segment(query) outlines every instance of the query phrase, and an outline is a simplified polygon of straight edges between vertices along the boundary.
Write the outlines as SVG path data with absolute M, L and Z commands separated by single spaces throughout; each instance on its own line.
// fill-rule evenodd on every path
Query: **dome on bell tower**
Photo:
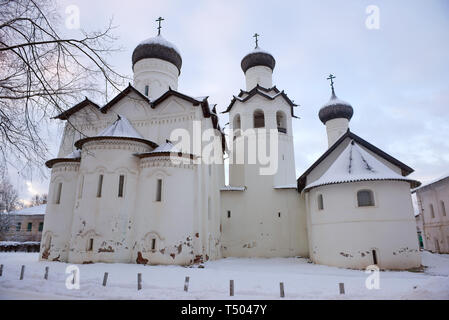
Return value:
M 276 62 L 273 56 L 269 53 L 265 51 L 258 47 L 256 47 L 256 48 L 245 56 L 244 57 L 241 62 L 241 68 L 245 74 L 247 70 L 252 67 L 259 66 L 264 66 L 268 67 L 272 70 L 275 70 L 274 69 Z

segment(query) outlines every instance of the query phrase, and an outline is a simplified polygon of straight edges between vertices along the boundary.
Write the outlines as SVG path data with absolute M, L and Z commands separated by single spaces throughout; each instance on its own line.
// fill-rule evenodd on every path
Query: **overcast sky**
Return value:
M 218 104 L 218 111 L 224 111 L 233 95 L 245 88 L 244 74 L 240 68 L 241 58 L 254 47 L 252 35 L 256 32 L 260 35 L 259 45 L 277 59 L 272 82 L 300 106 L 295 110 L 300 120 L 293 120 L 296 169 L 298 176 L 327 149 L 326 129 L 317 116 L 319 109 L 330 98 L 330 88 L 326 77 L 330 73 L 335 75 L 336 96 L 351 103 L 355 111 L 349 126 L 353 132 L 416 170 L 411 176 L 424 182 L 449 172 L 449 1 L 442 0 L 416 1 L 364 1 L 360 0 L 322 1 L 148 1 L 81 1 L 58 1 L 61 15 L 64 19 L 66 6 L 73 5 L 79 6 L 81 29 L 94 30 L 106 25 L 112 16 L 116 26 L 117 44 L 124 49 L 109 58 L 118 71 L 131 77 L 131 53 L 139 42 L 157 34 L 155 18 L 164 17 L 162 35 L 180 49 L 183 63 L 178 90 L 196 96 L 209 96 L 209 101 Z M 17 185 L 22 198 L 30 198 L 32 192 L 47 193 L 48 181 L 34 175 L 28 179 L 32 186 L 11 171 L 13 183 Z M 365 11 L 370 4 L 379 7 L 379 29 L 368 29 L 365 24 L 369 14 Z M 55 156 L 62 132 L 58 129 L 58 134 L 50 142 Z M 228 122 L 227 115 L 220 117 L 221 124 Z M 78 31 L 60 30 L 68 35 Z

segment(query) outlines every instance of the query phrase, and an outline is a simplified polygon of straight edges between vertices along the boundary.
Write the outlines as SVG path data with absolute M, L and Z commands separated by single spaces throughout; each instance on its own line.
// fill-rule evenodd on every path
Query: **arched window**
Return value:
M 433 204 L 430 204 L 430 210 L 431 218 L 435 218 L 435 216 Z
M 60 182 L 56 185 L 56 189 L 54 201 L 55 204 L 60 204 L 61 199 L 62 187 L 62 182 Z
M 161 238 L 157 233 L 153 232 L 150 232 L 146 234 L 144 238 L 144 246 L 146 250 L 146 251 L 155 252 L 158 250 L 161 245 Z
M 254 128 L 264 128 L 265 126 L 264 112 L 262 110 L 258 109 L 259 110 L 255 110 L 254 115 Z
M 277 124 L 278 132 L 283 133 L 287 133 L 287 129 L 286 118 L 285 113 L 281 111 L 277 111 L 276 116 L 276 120 Z
M 236 114 L 238 115 L 234 116 L 233 122 L 233 126 L 234 134 L 235 137 L 240 136 L 241 126 L 241 121 L 240 114 Z
M 361 207 L 370 206 L 374 206 L 375 204 L 374 199 L 374 195 L 372 191 L 370 190 L 361 190 L 357 192 L 357 196 L 358 206 Z
M 317 198 L 318 208 L 318 210 L 323 210 L 324 208 L 323 195 L 321 194 L 319 194 Z

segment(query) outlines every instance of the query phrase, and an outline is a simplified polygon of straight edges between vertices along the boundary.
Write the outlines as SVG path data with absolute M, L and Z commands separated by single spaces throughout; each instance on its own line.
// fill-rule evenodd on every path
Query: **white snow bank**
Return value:
M 80 272 L 80 290 L 67 290 L 64 283 L 68 275 L 64 272 L 69 264 L 57 262 L 39 262 L 37 253 L 21 253 L 0 253 L 0 264 L 4 264 L 3 275 L 0 279 L 0 299 L 23 299 L 32 298 L 53 299 L 56 295 L 60 298 L 83 299 L 252 299 L 256 300 L 271 299 L 279 299 L 279 283 L 284 282 L 286 299 L 449 299 L 449 255 L 435 255 L 427 252 L 423 253 L 423 264 L 429 267 L 424 272 L 418 273 L 410 272 L 384 271 L 380 272 L 380 289 L 366 289 L 365 282 L 368 276 L 364 271 L 343 269 L 312 264 L 303 258 L 274 258 L 270 259 L 230 258 L 207 262 L 204 269 L 175 266 L 147 266 L 132 264 L 98 264 L 78 265 Z M 232 278 L 235 283 L 235 297 L 229 297 L 229 282 Z M 142 273 L 143 289 L 137 292 L 137 273 Z M 191 278 L 188 292 L 183 292 L 184 280 L 187 275 Z M 338 282 L 344 282 L 346 295 L 339 295 Z M 102 286 L 104 271 L 109 273 L 107 287 Z M 24 280 L 19 280 L 21 265 L 26 265 Z M 46 282 L 43 278 L 46 265 L 50 267 L 49 278 Z M 433 274 L 436 269 L 439 274 Z

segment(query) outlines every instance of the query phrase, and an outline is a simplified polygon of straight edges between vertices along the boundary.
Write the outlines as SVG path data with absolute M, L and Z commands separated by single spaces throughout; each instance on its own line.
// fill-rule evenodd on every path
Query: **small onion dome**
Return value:
M 178 69 L 179 73 L 181 72 L 182 60 L 179 50 L 177 49 L 175 45 L 168 41 L 160 35 L 143 41 L 134 49 L 132 56 L 132 61 L 133 67 L 139 61 L 146 58 L 157 58 L 171 63 L 175 65 Z
M 325 105 L 323 105 L 319 112 L 319 117 L 323 124 L 330 120 L 340 118 L 345 118 L 349 120 L 353 117 L 353 108 L 349 103 L 342 100 L 338 99 L 333 91 L 331 98 Z
M 264 66 L 268 67 L 272 70 L 274 70 L 275 64 L 276 62 L 273 56 L 269 53 L 257 47 L 253 51 L 249 53 L 242 59 L 241 63 L 241 67 L 244 73 L 250 68 L 256 66 Z

